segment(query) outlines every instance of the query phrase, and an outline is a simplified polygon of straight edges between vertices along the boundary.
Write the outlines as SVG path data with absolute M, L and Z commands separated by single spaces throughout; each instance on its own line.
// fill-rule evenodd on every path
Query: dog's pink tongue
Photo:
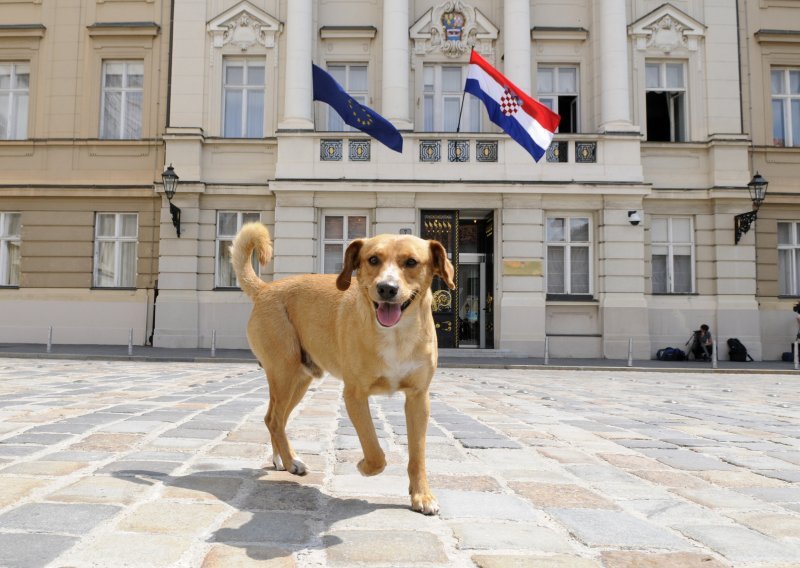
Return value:
M 382 302 L 378 304 L 377 313 L 378 322 L 385 327 L 392 327 L 399 321 L 402 313 L 400 304 L 392 303 Z

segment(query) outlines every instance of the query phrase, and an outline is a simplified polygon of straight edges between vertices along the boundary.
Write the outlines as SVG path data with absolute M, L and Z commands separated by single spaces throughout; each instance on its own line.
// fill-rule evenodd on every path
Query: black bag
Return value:
M 668 347 L 663 349 L 658 350 L 656 354 L 656 359 L 664 361 L 682 361 L 686 359 L 685 352 L 677 348 Z
M 789 351 L 791 352 L 783 352 L 781 358 L 782 361 L 787 362 L 793 362 L 794 359 L 793 352 Z
M 745 346 L 736 338 L 728 338 L 727 343 L 729 350 L 729 360 L 739 362 L 754 361 L 754 359 L 748 354 Z

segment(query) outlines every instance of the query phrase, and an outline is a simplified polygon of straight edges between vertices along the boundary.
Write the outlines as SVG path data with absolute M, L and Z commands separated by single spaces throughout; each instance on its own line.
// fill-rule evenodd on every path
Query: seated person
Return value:
M 695 335 L 692 350 L 695 359 L 701 359 L 706 361 L 711 359 L 712 353 L 713 338 L 708 325 L 703 323 L 699 329 L 694 332 Z

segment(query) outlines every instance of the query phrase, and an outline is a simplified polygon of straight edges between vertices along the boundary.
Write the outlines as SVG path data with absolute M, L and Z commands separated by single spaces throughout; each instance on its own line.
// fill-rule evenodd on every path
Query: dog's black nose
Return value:
M 383 300 L 390 300 L 394 299 L 397 295 L 399 288 L 395 285 L 387 283 L 381 283 L 377 285 L 377 289 L 379 297 Z

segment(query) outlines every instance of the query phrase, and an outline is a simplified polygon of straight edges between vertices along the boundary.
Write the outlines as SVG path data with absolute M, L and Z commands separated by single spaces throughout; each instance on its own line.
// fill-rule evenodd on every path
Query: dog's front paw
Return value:
M 368 462 L 366 459 L 362 459 L 357 465 L 359 472 L 364 476 L 373 476 L 381 473 L 385 469 L 386 463 L 385 459 L 383 459 L 379 462 L 375 463 Z
M 436 515 L 439 511 L 439 505 L 435 497 L 431 493 L 420 494 L 411 495 L 411 506 L 412 510 L 420 512 L 426 515 Z
M 282 459 L 279 454 L 275 453 L 273 455 L 273 463 L 275 467 L 276 471 L 285 471 L 285 467 L 283 465 Z

